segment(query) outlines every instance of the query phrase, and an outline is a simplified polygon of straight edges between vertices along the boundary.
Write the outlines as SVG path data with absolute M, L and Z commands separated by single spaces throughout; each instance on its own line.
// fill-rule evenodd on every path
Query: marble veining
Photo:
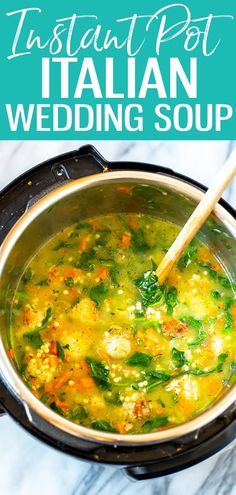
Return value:
M 41 443 L 27 433 L 8 416 L 2 416 L 0 420 L 0 495 L 111 495 L 178 495 L 184 493 L 191 495 L 236 495 L 236 447 L 231 446 L 213 457 L 187 470 L 162 478 L 138 483 L 129 479 L 121 469 L 83 462 L 61 453 Z M 168 167 L 190 176 L 203 183 L 209 185 L 231 151 L 236 146 L 236 142 L 222 141 L 145 141 L 94 141 L 93 143 L 108 160 L 128 160 L 148 162 Z M 1 141 L 0 146 L 0 190 L 22 172 L 52 156 L 80 147 L 86 141 L 43 141 L 39 142 Z M 236 208 L 236 179 L 224 194 L 225 198 Z

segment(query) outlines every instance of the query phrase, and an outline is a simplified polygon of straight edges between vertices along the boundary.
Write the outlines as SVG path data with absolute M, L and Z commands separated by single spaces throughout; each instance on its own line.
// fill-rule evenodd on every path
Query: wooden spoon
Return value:
M 214 208 L 227 186 L 236 174 L 236 148 L 229 157 L 210 187 L 198 205 L 166 254 L 158 267 L 156 273 L 158 277 L 158 282 L 161 286 L 170 273 L 173 266 L 179 259 L 191 241 L 202 226 Z

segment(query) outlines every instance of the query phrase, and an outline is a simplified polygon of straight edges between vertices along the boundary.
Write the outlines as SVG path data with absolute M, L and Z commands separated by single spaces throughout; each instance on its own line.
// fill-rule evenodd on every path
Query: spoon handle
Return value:
M 169 274 L 173 266 L 179 259 L 191 241 L 202 226 L 214 208 L 220 198 L 221 198 L 222 194 L 236 174 L 236 150 L 235 148 L 220 171 L 217 175 L 211 186 L 203 197 L 201 201 L 196 208 L 162 260 L 158 267 L 156 272 L 158 277 L 159 284 L 162 285 Z

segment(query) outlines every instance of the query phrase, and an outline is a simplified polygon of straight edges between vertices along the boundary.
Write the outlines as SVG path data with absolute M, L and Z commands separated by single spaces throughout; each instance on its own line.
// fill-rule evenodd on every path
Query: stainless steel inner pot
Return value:
M 108 172 L 69 182 L 65 186 L 58 188 L 41 199 L 24 214 L 12 229 L 2 244 L 0 251 L 0 309 L 0 374 L 7 386 L 23 403 L 29 419 L 35 414 L 61 430 L 79 438 L 107 444 L 124 445 L 142 445 L 168 441 L 182 437 L 203 427 L 212 421 L 236 401 L 236 384 L 209 409 L 192 420 L 179 426 L 153 433 L 136 435 L 123 435 L 106 433 L 89 429 L 75 424 L 59 416 L 39 401 L 25 385 L 7 355 L 7 350 L 10 346 L 11 320 L 11 301 L 19 280 L 26 265 L 39 247 L 60 230 L 74 223 L 87 218 L 114 212 L 144 212 L 183 226 L 197 204 L 201 200 L 203 193 L 200 189 L 180 179 L 156 173 L 129 171 Z M 233 281 L 236 277 L 236 222 L 232 215 L 218 204 L 199 234 L 199 238 L 212 249 Z M 124 183 L 132 185 L 132 195 L 126 194 L 116 186 Z

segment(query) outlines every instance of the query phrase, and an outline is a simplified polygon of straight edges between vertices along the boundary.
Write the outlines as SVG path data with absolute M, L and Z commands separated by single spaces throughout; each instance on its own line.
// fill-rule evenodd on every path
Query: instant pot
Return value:
M 39 246 L 61 229 L 81 219 L 115 211 L 144 212 L 184 225 L 207 188 L 193 180 L 166 168 L 144 163 L 122 162 L 107 162 L 95 148 L 88 145 L 45 162 L 23 174 L 0 193 L 0 241 L 1 245 L 0 254 L 0 415 L 7 413 L 32 434 L 53 447 L 84 460 L 116 465 L 125 469 L 130 477 L 140 480 L 166 475 L 191 466 L 214 454 L 232 442 L 236 434 L 236 384 L 209 409 L 194 419 L 182 425 L 150 434 L 134 435 L 121 435 L 92 430 L 70 422 L 56 414 L 39 401 L 24 384 L 8 356 L 11 300 L 20 277 L 27 263 Z M 236 253 L 236 212 L 222 199 L 200 232 L 200 238 L 214 251 L 233 281 L 236 277 L 235 257 Z M 132 195 L 127 195 L 117 184 L 132 183 Z

